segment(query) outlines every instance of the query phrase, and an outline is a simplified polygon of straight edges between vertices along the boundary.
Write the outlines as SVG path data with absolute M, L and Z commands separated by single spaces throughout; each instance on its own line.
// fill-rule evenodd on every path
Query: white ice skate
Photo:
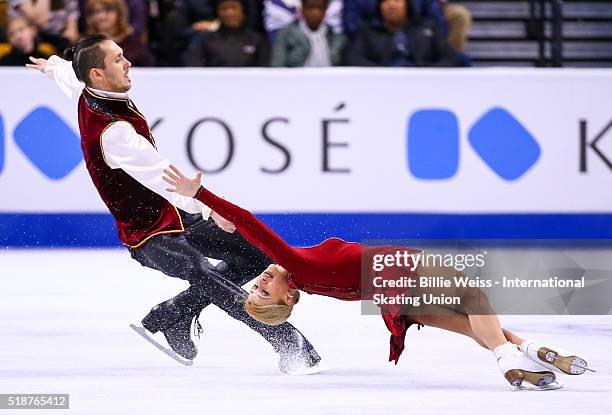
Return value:
M 547 370 L 540 365 L 523 356 L 517 345 L 508 342 L 499 346 L 493 351 L 500 369 L 509 383 L 515 387 L 520 387 L 524 380 L 537 387 L 542 388 L 555 382 L 556 378 L 555 374 Z
M 557 348 L 542 346 L 530 341 L 526 341 L 521 344 L 521 350 L 526 357 L 548 369 L 572 375 L 578 375 L 583 374 L 586 370 L 595 371 L 588 368 L 587 362 L 583 359 L 571 353 L 563 351 Z

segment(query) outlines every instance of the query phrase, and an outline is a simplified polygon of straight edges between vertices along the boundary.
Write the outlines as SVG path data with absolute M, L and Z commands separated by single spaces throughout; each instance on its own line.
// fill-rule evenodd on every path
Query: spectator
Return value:
M 217 2 L 215 18 L 219 20 L 219 29 L 214 32 L 200 34 L 198 38 L 189 48 L 186 58 L 187 66 L 232 67 L 246 67 L 269 66 L 269 48 L 265 36 L 248 27 L 247 24 L 242 0 L 218 0 Z
M 438 24 L 441 34 L 448 38 L 449 45 L 459 52 L 464 51 L 468 33 L 471 25 L 471 16 L 469 11 L 465 6 L 452 3 L 447 0 L 410 0 L 411 9 L 414 15 L 416 15 L 433 20 Z M 378 0 L 345 0 L 342 19 L 345 32 L 351 39 L 362 23 L 369 23 L 376 18 Z M 465 55 L 462 59 L 469 61 Z
M 179 34 L 186 38 L 190 38 L 199 33 L 215 31 L 219 26 L 219 22 L 216 18 L 216 6 L 217 0 L 181 0 L 177 18 L 177 23 Z M 243 10 L 245 10 L 245 17 L 247 26 L 257 31 L 261 31 L 262 27 L 261 17 L 262 7 L 261 0 L 243 0 Z
M 328 0 L 302 0 L 302 19 L 297 20 L 284 29 L 280 31 L 276 39 L 273 50 L 272 66 L 281 67 L 321 67 L 336 66 L 341 63 L 343 49 L 346 43 L 344 35 L 334 33 L 330 26 L 324 23 Z
M 94 34 L 98 33 L 105 34 L 119 45 L 123 50 L 124 56 L 135 66 L 152 66 L 152 60 L 146 47 L 139 36 L 134 35 L 128 21 L 128 11 L 127 6 L 124 0 L 88 0 L 86 8 L 88 30 L 88 34 Z
M 440 0 L 448 26 L 448 42 L 450 46 L 458 52 L 462 52 L 465 50 L 465 46 L 471 25 L 472 20 L 470 12 L 465 6 L 458 4 L 454 4 L 446 0 Z
M 219 22 L 216 18 L 215 5 L 215 0 L 180 0 L 180 4 L 176 16 L 171 18 L 171 24 L 168 26 L 173 26 L 172 35 L 165 40 L 166 45 L 164 54 L 172 66 L 184 66 L 189 53 L 184 52 L 194 43 L 198 43 L 200 34 L 216 31 L 219 27 Z
M 188 41 L 200 33 L 207 32 L 211 32 L 217 30 L 219 26 L 219 22 L 216 18 L 215 5 L 215 0 L 182 0 L 178 13 L 176 24 L 179 32 L 179 36 Z
M 373 23 L 361 26 L 349 48 L 347 55 L 346 64 L 353 66 L 391 66 L 395 67 L 452 66 L 459 66 L 458 57 L 441 34 L 439 28 L 432 20 L 424 19 L 411 13 L 411 8 L 407 0 L 379 0 L 380 19 L 376 19 Z
M 36 37 L 37 35 L 36 28 L 32 25 L 23 17 L 12 17 L 6 24 L 6 35 L 11 47 L 11 51 L 6 55 L 0 59 L 0 66 L 25 66 L 26 63 L 31 63 L 28 58 L 30 56 L 37 58 L 47 58 L 50 56 L 40 49 Z
M 345 34 L 352 38 L 362 24 L 369 24 L 378 17 L 378 0 L 345 0 L 342 17 Z M 447 26 L 444 14 L 440 0 L 409 0 L 412 13 L 416 16 L 427 18 L 435 21 L 438 25 L 442 34 L 447 36 Z
M 141 36 L 144 33 L 146 33 L 147 27 L 148 14 L 147 5 L 150 2 L 143 0 L 125 0 L 128 10 L 128 14 L 129 24 L 132 29 L 131 33 L 137 36 Z M 79 30 L 84 33 L 87 32 L 86 8 L 87 0 L 79 0 L 79 8 L 81 16 L 79 20 Z
M 271 41 L 274 42 L 279 31 L 285 28 L 301 16 L 301 0 L 264 0 L 264 13 L 263 11 L 264 26 L 268 34 Z M 332 28 L 335 33 L 343 33 L 342 18 L 343 0 L 329 0 L 327 11 L 325 17 L 325 23 Z
M 38 29 L 38 32 L 42 40 L 51 43 L 56 49 L 61 50 L 76 42 L 80 36 L 78 29 L 79 7 L 78 0 L 9 0 L 9 17 L 22 16 Z

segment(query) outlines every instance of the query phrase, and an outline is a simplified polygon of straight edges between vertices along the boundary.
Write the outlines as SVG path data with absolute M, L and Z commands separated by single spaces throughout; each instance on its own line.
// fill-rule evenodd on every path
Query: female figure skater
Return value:
M 417 250 L 401 247 L 371 247 L 330 237 L 315 247 L 296 248 L 289 245 L 266 225 L 249 212 L 219 197 L 201 186 L 201 172 L 192 179 L 187 178 L 173 165 L 166 169 L 163 179 L 172 186 L 166 190 L 197 199 L 231 222 L 244 237 L 276 261 L 257 277 L 245 304 L 246 311 L 254 318 L 264 323 L 275 325 L 286 321 L 299 298 L 299 290 L 347 301 L 373 298 L 362 285 L 362 269 L 372 274 L 367 278 L 381 277 L 387 280 L 395 280 L 404 275 L 411 278 L 428 277 L 454 278 L 466 275 L 450 267 L 426 266 L 420 263 L 415 267 L 388 267 L 377 274 L 371 267 L 373 257 L 382 253 L 403 252 L 417 253 Z M 494 353 L 501 371 L 512 386 L 520 386 L 524 380 L 541 389 L 554 389 L 560 387 L 552 370 L 577 375 L 589 370 L 584 360 L 572 354 L 561 354 L 559 350 L 541 346 L 533 342 L 525 341 L 509 331 L 501 328 L 498 318 L 493 312 L 484 293 L 478 288 L 416 288 L 416 294 L 448 295 L 460 297 L 462 303 L 456 308 L 435 305 L 420 313 L 408 315 L 400 306 L 382 306 L 382 316 L 391 334 L 390 360 L 397 362 L 403 349 L 406 331 L 411 324 L 427 325 L 466 335 Z

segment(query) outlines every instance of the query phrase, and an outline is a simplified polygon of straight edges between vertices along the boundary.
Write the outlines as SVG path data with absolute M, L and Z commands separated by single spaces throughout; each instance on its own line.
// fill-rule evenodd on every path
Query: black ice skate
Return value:
M 277 350 L 280 354 L 279 367 L 280 371 L 289 375 L 299 375 L 316 374 L 328 369 L 319 365 L 321 358 L 310 344 L 306 345 L 299 341 L 297 341 L 298 347 Z
M 178 315 L 178 311 L 174 304 L 173 300 L 169 300 L 154 307 L 146 317 L 141 321 L 144 328 L 133 325 L 129 326 L 161 351 L 180 363 L 187 365 L 191 365 L 198 352 L 197 348 L 191 337 L 190 333 L 193 316 L 182 316 Z M 166 348 L 158 342 L 151 336 L 147 332 L 154 334 L 160 331 L 163 333 L 166 340 L 171 349 Z M 195 324 L 196 334 L 199 338 L 202 329 L 198 319 L 195 319 Z
M 191 316 L 187 316 L 172 326 L 162 331 L 171 349 L 180 356 L 188 360 L 193 360 L 196 356 L 198 351 L 196 346 L 191 337 L 191 328 L 192 318 Z
M 131 328 L 143 338 L 153 345 L 159 350 L 177 362 L 186 366 L 191 366 L 193 363 L 193 361 L 184 358 L 171 349 L 162 345 L 153 338 L 145 328 L 138 326 L 134 324 L 130 324 L 130 328 Z

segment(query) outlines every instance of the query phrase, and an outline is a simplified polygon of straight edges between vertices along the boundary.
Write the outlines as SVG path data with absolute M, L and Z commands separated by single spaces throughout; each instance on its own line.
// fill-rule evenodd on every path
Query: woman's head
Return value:
M 113 38 L 123 37 L 129 33 L 130 29 L 128 18 L 128 10 L 124 1 L 120 0 L 88 0 L 86 8 L 88 30 L 89 34 L 102 33 Z
M 245 302 L 245 309 L 248 314 L 256 320 L 266 324 L 273 325 L 281 324 L 288 319 L 291 314 L 293 306 L 299 302 L 300 294 L 298 290 L 290 287 L 288 283 L 288 271 L 279 265 L 272 264 L 263 272 L 257 277 Z

